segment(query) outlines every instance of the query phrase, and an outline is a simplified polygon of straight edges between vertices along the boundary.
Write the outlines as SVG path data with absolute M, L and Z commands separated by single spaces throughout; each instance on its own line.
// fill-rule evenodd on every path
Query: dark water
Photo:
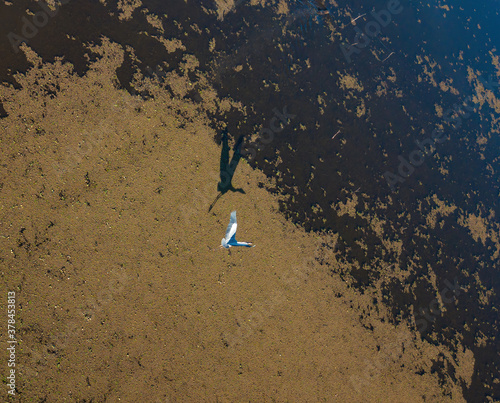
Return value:
M 390 307 L 394 324 L 410 316 L 411 306 L 417 312 L 430 306 L 436 295 L 428 280 L 428 265 L 437 274 L 437 289 L 442 290 L 452 284 L 466 288 L 470 286 L 470 275 L 477 273 L 484 287 L 495 290 L 485 307 L 479 303 L 479 290 L 473 285 L 466 291 L 456 292 L 457 304 L 446 304 L 446 312 L 416 314 L 417 326 L 426 314 L 425 325 L 416 328 L 429 343 L 442 344 L 456 352 L 455 340 L 463 336 L 463 344 L 474 353 L 476 362 L 472 384 L 463 386 L 465 397 L 471 402 L 500 399 L 499 370 L 498 313 L 500 281 L 498 259 L 492 260 L 492 249 L 472 241 L 468 230 L 457 224 L 458 213 L 467 211 L 487 217 L 492 210 L 499 217 L 499 179 L 487 169 L 488 164 L 498 172 L 500 140 L 491 138 L 481 160 L 475 140 L 477 132 L 486 134 L 493 111 L 487 106 L 463 119 L 459 129 L 445 125 L 444 132 L 450 139 L 439 145 L 436 153 L 450 171 L 445 180 L 439 173 L 439 165 L 434 157 L 430 157 L 392 192 L 383 176 L 386 171 L 397 172 L 399 154 L 406 158 L 416 148 L 415 140 L 424 140 L 442 120 L 435 116 L 435 104 L 454 106 L 473 94 L 467 79 L 467 65 L 478 71 L 487 79 L 495 72 L 488 51 L 500 43 L 500 32 L 497 27 L 499 3 L 492 0 L 481 3 L 467 1 L 447 12 L 433 3 L 401 2 L 402 12 L 393 16 L 390 24 L 348 63 L 340 48 L 339 31 L 345 42 L 353 43 L 356 33 L 345 14 L 346 9 L 354 16 L 369 13 L 356 26 L 363 28 L 372 18 L 369 11 L 386 9 L 388 2 L 339 2 L 339 9 L 329 6 L 330 16 L 323 18 L 306 2 L 289 1 L 291 15 L 281 17 L 269 8 L 250 7 L 243 1 L 221 22 L 201 9 L 214 10 L 213 1 L 196 2 L 144 0 L 143 7 L 158 15 L 168 14 L 163 20 L 166 37 L 180 37 L 189 52 L 199 58 L 201 70 L 212 73 L 220 96 L 229 96 L 253 108 L 245 118 L 235 111 L 213 116 L 214 122 L 226 122 L 233 139 L 244 135 L 249 162 L 270 177 L 276 178 L 277 188 L 269 190 L 283 194 L 282 214 L 310 231 L 330 230 L 340 235 L 338 249 L 346 262 L 358 262 L 362 269 L 346 273 L 330 273 L 349 278 L 360 292 L 370 289 L 380 276 L 380 269 L 390 264 L 405 268 L 418 264 L 404 285 L 395 279 L 384 285 L 382 302 Z M 139 63 L 128 56 L 118 74 L 120 85 L 132 92 L 130 82 L 135 69 L 147 74 L 168 62 L 163 71 L 178 70 L 183 52 L 170 53 L 143 32 L 154 33 L 139 8 L 131 21 L 120 22 L 108 13 L 117 10 L 111 0 L 106 8 L 97 1 L 74 1 L 61 7 L 59 13 L 28 43 L 46 62 L 60 56 L 73 63 L 78 74 L 84 74 L 88 66 L 84 44 L 100 42 L 101 35 L 134 48 Z M 7 32 L 19 32 L 26 9 L 37 12 L 40 6 L 30 1 L 16 1 L 13 6 L 0 5 L 2 29 L 0 75 L 2 82 L 14 83 L 12 72 L 27 70 L 28 64 L 21 53 L 14 53 L 6 38 Z M 399 258 L 387 251 L 363 218 L 338 215 L 329 205 L 350 198 L 359 187 L 360 210 L 385 217 L 386 238 L 403 241 L 403 253 Z M 433 207 L 424 199 L 434 194 L 459 209 L 443 218 L 443 227 L 428 228 L 425 218 Z M 421 65 L 416 63 L 418 55 L 437 62 L 433 79 L 438 83 L 451 78 L 460 95 L 443 92 L 426 81 L 418 82 L 417 77 L 424 76 Z M 250 135 L 271 126 L 277 111 L 285 109 L 294 116 L 270 141 L 251 143 Z M 375 92 L 395 71 L 401 96 L 392 93 L 379 97 Z M 339 73 L 355 76 L 364 87 L 360 92 L 339 88 Z M 455 375 L 444 357 L 437 357 L 432 370 L 455 379 Z M 359 117 L 347 110 L 355 110 L 362 98 L 369 113 Z M 484 346 L 475 341 L 481 332 L 490 340 Z M 208 49 L 212 37 L 216 44 L 216 59 Z M 318 96 L 324 98 L 323 115 L 319 111 Z M 355 243 L 362 239 L 368 246 L 367 251 Z M 389 209 L 382 209 L 377 201 L 386 203 L 390 200 Z M 315 214 L 310 207 L 319 205 L 323 211 Z M 232 68 L 238 65 L 245 66 L 239 73 Z M 194 22 L 201 29 L 201 34 L 192 28 Z M 491 87 L 499 98 L 500 88 Z M 332 35 L 337 38 L 333 43 L 327 39 Z M 6 111 L 0 105 L 0 116 Z M 189 95 L 196 100 L 196 91 Z

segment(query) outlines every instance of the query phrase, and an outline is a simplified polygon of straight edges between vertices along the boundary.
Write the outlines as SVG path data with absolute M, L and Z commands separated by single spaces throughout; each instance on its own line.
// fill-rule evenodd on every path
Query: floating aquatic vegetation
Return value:
M 299 60 L 303 61 L 309 59 L 308 50 L 314 47 L 314 45 L 320 43 L 322 39 L 327 39 L 334 29 L 333 15 L 336 15 L 336 11 L 328 6 L 324 0 L 292 0 L 289 5 L 289 13 L 284 26 L 284 43 L 280 44 L 287 53 L 289 58 L 288 69 L 294 70 L 293 65 Z

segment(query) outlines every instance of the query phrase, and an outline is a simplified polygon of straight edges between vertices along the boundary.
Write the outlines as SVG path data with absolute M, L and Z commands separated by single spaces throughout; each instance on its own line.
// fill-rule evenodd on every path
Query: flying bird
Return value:
M 233 211 L 230 216 L 230 221 L 228 226 L 226 230 L 225 238 L 222 239 L 219 248 L 224 248 L 228 249 L 233 246 L 237 246 L 254 247 L 253 243 L 247 242 L 238 242 L 235 238 L 237 227 L 236 211 Z

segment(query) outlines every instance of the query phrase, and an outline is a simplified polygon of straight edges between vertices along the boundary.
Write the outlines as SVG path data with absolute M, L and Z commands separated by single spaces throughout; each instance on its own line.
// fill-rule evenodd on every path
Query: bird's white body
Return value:
M 252 243 L 246 242 L 240 242 L 236 241 L 235 236 L 237 228 L 236 210 L 231 213 L 229 225 L 226 230 L 225 238 L 222 239 L 220 247 L 228 249 L 233 246 L 238 246 L 253 247 Z

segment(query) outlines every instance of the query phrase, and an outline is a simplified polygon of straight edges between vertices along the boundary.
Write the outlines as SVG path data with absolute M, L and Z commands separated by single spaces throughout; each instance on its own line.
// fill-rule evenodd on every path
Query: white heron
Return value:
M 239 246 L 252 247 L 256 246 L 249 242 L 238 242 L 235 237 L 236 233 L 237 227 L 236 211 L 233 211 L 230 216 L 230 221 L 228 226 L 226 230 L 225 238 L 222 239 L 219 248 L 224 248 L 228 249 L 233 246 Z

